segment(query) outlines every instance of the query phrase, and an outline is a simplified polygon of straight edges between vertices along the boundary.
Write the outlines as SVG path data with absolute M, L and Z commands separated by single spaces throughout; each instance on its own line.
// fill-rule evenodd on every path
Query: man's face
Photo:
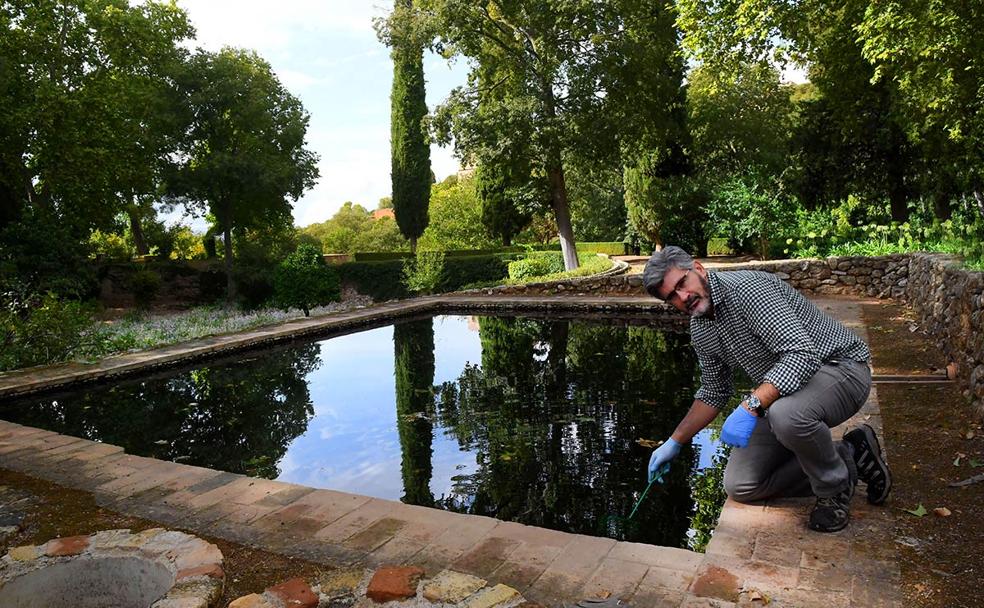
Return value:
M 707 314 L 711 307 L 710 292 L 706 272 L 700 262 L 695 261 L 693 269 L 688 270 L 671 266 L 667 271 L 657 291 L 660 298 L 669 303 L 679 310 L 693 317 L 701 317 Z

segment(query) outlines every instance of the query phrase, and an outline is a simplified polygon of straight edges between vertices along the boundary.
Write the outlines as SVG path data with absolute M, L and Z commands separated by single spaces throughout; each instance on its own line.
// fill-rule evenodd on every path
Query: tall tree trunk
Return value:
M 149 251 L 136 208 L 131 202 L 127 206 L 127 210 L 132 238 L 138 255 L 143 256 L 148 255 Z
M 578 268 L 579 266 L 570 215 L 570 211 L 560 146 L 555 135 L 549 135 L 547 142 L 547 171 L 552 205 L 558 230 L 562 253 L 566 270 L 570 271 Z M 545 110 L 545 118 L 551 123 L 556 121 L 556 106 L 552 84 L 545 79 L 542 83 L 542 91 Z
M 978 210 L 984 219 L 984 196 L 979 189 L 975 188 L 973 191 L 973 195 L 977 204 Z
M 409 238 L 410 248 L 410 253 L 415 255 L 416 254 L 417 244 L 417 237 L 413 237 Z
M 570 271 L 578 268 L 579 266 L 570 216 L 570 210 L 568 201 L 564 171 L 559 158 L 548 167 L 548 173 L 551 195 L 551 201 L 558 229 L 559 237 L 566 270 Z
M 226 295 L 227 303 L 231 305 L 235 302 L 236 293 L 235 284 L 233 276 L 233 254 L 231 226 L 226 222 L 223 226 L 224 250 L 224 263 L 227 282 L 227 293 Z

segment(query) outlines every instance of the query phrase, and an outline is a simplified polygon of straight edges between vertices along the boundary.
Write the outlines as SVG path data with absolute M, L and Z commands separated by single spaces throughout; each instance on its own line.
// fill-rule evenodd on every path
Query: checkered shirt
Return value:
M 839 359 L 848 359 L 865 362 L 871 357 L 868 348 L 860 338 L 777 277 L 769 273 L 758 271 L 730 271 L 726 272 L 707 272 L 714 319 L 695 317 L 690 322 L 692 341 L 701 370 L 701 384 L 694 397 L 716 408 L 722 408 L 734 393 L 732 371 L 739 365 L 755 383 L 771 383 L 784 396 L 794 393 L 811 378 L 823 364 Z

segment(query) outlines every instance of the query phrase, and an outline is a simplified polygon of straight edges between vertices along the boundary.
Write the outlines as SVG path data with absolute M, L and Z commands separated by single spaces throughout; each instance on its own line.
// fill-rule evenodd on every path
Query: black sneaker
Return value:
M 864 424 L 847 433 L 843 436 L 844 441 L 850 443 L 854 450 L 854 457 L 860 479 L 867 484 L 867 499 L 870 504 L 879 505 L 885 502 L 891 490 L 892 480 L 890 471 L 881 454 L 880 444 L 874 431 L 869 425 Z
M 849 511 L 854 489 L 853 485 L 849 485 L 847 489 L 831 497 L 819 497 L 809 519 L 809 528 L 819 532 L 836 532 L 845 528 L 849 521 Z

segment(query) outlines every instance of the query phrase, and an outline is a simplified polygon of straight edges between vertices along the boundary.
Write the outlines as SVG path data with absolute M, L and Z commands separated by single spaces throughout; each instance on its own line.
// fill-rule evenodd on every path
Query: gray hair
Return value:
M 671 245 L 653 253 L 646 265 L 642 275 L 643 286 L 651 296 L 659 298 L 658 289 L 671 266 L 688 271 L 694 267 L 694 261 L 691 255 L 679 247 Z

